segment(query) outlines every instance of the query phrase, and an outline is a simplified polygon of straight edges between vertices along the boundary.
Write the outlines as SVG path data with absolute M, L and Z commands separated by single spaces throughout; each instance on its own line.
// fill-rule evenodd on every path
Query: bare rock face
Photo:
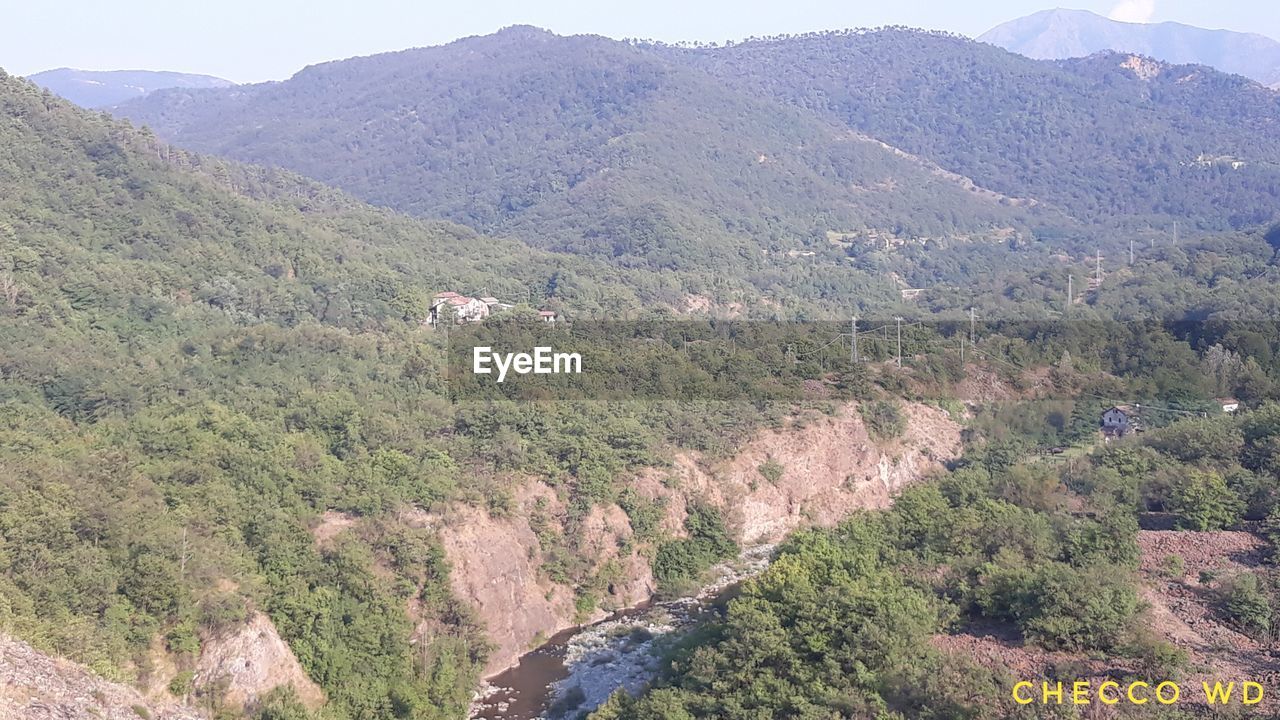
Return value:
M 527 518 L 537 502 L 550 510 L 555 508 L 554 491 L 540 483 L 529 483 L 517 493 L 518 508 L 510 517 L 494 518 L 482 509 L 464 506 L 457 507 L 447 527 L 441 530 L 441 540 L 452 567 L 450 575 L 455 596 L 475 607 L 494 647 L 486 671 L 493 674 L 512 664 L 540 634 L 565 626 L 574 615 L 574 600 L 572 590 L 541 577 L 540 570 L 543 560 L 539 542 Z
M 206 720 L 206 716 L 194 708 L 177 704 L 161 704 L 145 700 L 140 693 L 129 687 L 105 680 L 84 667 L 63 659 L 56 659 L 37 651 L 25 643 L 0 635 L 0 718 L 16 720 L 55 720 L 89 718 L 105 720 L 138 720 L 145 715 L 156 720 Z
M 898 490 L 956 456 L 961 448 L 960 427 L 941 409 L 908 403 L 906 434 L 888 442 L 870 438 L 856 406 L 848 406 L 835 416 L 822 416 L 785 429 L 763 431 L 728 462 L 708 463 L 696 455 L 680 456 L 670 468 L 649 470 L 634 478 L 631 487 L 643 496 L 663 502 L 663 531 L 673 536 L 681 536 L 688 503 L 696 499 L 724 508 L 741 543 L 750 546 L 775 542 L 798 526 L 834 524 L 858 508 L 885 507 Z M 544 557 L 530 518 L 556 519 L 565 512 L 552 487 L 531 480 L 516 491 L 516 508 L 507 517 L 493 517 L 480 508 L 459 505 L 451 509 L 447 520 L 437 523 L 449 562 L 454 595 L 474 608 L 494 647 L 485 673 L 491 676 L 511 666 L 535 641 L 576 625 L 573 593 L 569 588 L 549 581 L 540 571 Z M 651 597 L 656 588 L 647 558 L 627 542 L 633 535 L 626 513 L 613 506 L 595 507 L 576 530 L 579 548 L 595 561 L 597 571 L 608 562 L 615 566 L 605 603 L 612 607 L 633 606 Z M 759 468 L 766 463 L 782 472 L 763 474 Z M 588 621 L 605 615 L 598 610 Z
M 251 706 L 270 691 L 281 686 L 292 685 L 301 701 L 310 708 L 316 708 L 324 703 L 324 693 L 307 675 L 286 642 L 280 637 L 270 619 L 261 613 L 254 613 L 246 622 L 204 640 L 193 681 L 200 687 L 219 687 L 225 689 L 224 699 L 233 706 Z
M 704 467 L 689 457 L 677 463 L 685 487 L 725 508 L 738 531 L 738 541 L 747 546 L 776 542 L 798 527 L 809 525 L 831 526 L 856 510 L 887 507 L 900 488 L 941 467 L 940 461 L 955 457 L 961 448 L 960 427 L 940 409 L 916 404 L 904 406 L 908 427 L 902 437 L 880 442 L 870 437 L 856 407 L 848 406 L 838 415 L 810 420 L 800 427 L 762 432 L 736 456 L 725 463 Z M 766 463 L 782 468 L 779 477 L 769 478 L 760 470 Z

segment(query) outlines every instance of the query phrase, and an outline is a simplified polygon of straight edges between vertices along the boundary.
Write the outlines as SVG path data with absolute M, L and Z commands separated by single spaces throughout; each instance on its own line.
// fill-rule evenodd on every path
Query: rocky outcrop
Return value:
M 140 693 L 132 688 L 105 680 L 84 667 L 66 660 L 54 658 L 37 651 L 25 643 L 0 635 L 0 718 L 16 720 L 59 720 L 73 718 L 98 718 L 104 720 L 138 720 L 144 716 L 160 720 L 205 720 L 206 716 L 194 708 L 176 704 L 164 704 L 145 700 Z
M 882 442 L 871 439 L 855 406 L 848 406 L 835 415 L 799 419 L 784 429 L 762 431 L 733 458 L 715 464 L 693 454 L 679 456 L 669 468 L 649 470 L 632 479 L 631 486 L 642 495 L 665 503 L 664 532 L 680 536 L 688 503 L 696 499 L 724 508 L 741 543 L 749 546 L 774 542 L 801 525 L 831 525 L 857 509 L 887 506 L 896 491 L 959 454 L 961 429 L 943 410 L 916 404 L 906 406 L 907 430 L 901 438 Z M 453 594 L 474 608 L 494 647 L 487 669 L 489 677 L 510 666 L 537 641 L 586 620 L 600 619 L 605 614 L 599 609 L 588 619 L 577 616 L 572 589 L 550 581 L 542 571 L 543 551 L 529 518 L 563 518 L 564 508 L 553 489 L 537 481 L 528 481 L 517 490 L 514 510 L 498 518 L 477 507 L 454 506 L 440 525 L 441 539 L 452 567 Z M 579 551 L 594 562 L 597 570 L 611 562 L 608 602 L 611 607 L 633 606 L 650 598 L 656 589 L 647 559 L 634 546 L 629 520 L 619 507 L 595 507 L 576 529 Z M 781 471 L 761 473 L 765 464 Z
M 856 407 L 848 406 L 836 415 L 805 419 L 785 429 L 763 431 L 736 456 L 725 462 L 707 465 L 695 456 L 681 456 L 661 483 L 642 480 L 638 487 L 649 494 L 667 497 L 668 508 L 681 507 L 683 498 L 700 497 L 727 510 L 742 544 L 749 546 L 776 541 L 801 525 L 831 525 L 858 509 L 887 507 L 895 493 L 905 485 L 940 467 L 940 461 L 955 457 L 960 449 L 960 427 L 942 410 L 922 405 L 907 405 L 904 410 L 908 420 L 905 435 L 890 441 L 875 441 L 870 437 Z M 761 468 L 768 465 L 781 469 L 777 477 L 767 477 Z
M 452 508 L 439 533 L 450 563 L 453 594 L 475 609 L 493 646 L 486 672 L 494 674 L 509 666 L 541 637 L 546 637 L 579 621 L 600 619 L 605 612 L 598 610 L 586 618 L 579 617 L 572 589 L 547 579 L 541 569 L 546 558 L 532 523 L 553 523 L 564 516 L 564 508 L 552 488 L 538 481 L 528 481 L 517 490 L 514 510 L 507 516 L 495 517 L 483 510 L 465 505 Z M 594 511 L 582 522 L 583 546 L 591 548 L 598 568 L 610 560 L 618 564 L 620 580 L 611 586 L 612 605 L 621 607 L 641 602 L 652 594 L 654 586 L 647 562 L 635 552 L 623 555 L 619 549 L 619 539 L 629 537 L 632 532 L 624 512 L 616 508 Z
M 271 620 L 261 613 L 253 613 L 246 622 L 204 639 L 193 682 L 200 688 L 219 688 L 222 692 L 222 699 L 231 706 L 252 707 L 262 697 L 277 687 L 292 685 L 302 703 L 314 709 L 324 703 L 324 693 L 307 675 L 286 642 L 281 638 Z

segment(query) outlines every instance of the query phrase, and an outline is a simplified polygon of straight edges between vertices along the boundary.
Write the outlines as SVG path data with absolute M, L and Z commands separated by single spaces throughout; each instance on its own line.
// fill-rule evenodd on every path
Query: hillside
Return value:
M 763 92 L 928 159 L 991 190 L 1013 196 L 1032 198 L 1064 211 L 1077 221 L 1100 228 L 1166 226 L 1175 218 L 1205 229 L 1241 228 L 1275 219 L 1275 199 L 1280 192 L 1280 96 L 1246 80 L 1199 67 L 1166 65 L 1111 53 L 1059 63 L 1035 61 L 956 36 L 893 29 L 828 33 L 746 42 L 727 48 L 683 51 L 690 59 L 728 83 L 753 92 Z
M 263 706 L 264 717 L 291 717 L 324 702 L 324 718 L 454 718 L 463 713 L 495 639 L 514 651 L 452 574 L 459 561 L 445 532 L 470 516 L 522 524 L 537 550 L 519 559 L 557 608 L 525 628 L 521 643 L 642 597 L 625 590 L 623 571 L 643 577 L 660 545 L 679 567 L 661 576 L 685 582 L 727 551 L 725 541 L 708 551 L 651 527 L 614 556 L 601 554 L 581 531 L 603 512 L 652 520 L 657 502 L 625 494 L 630 479 L 685 450 L 722 458 L 776 416 L 753 401 L 710 403 L 691 397 L 711 377 L 662 344 L 672 362 L 659 366 L 610 355 L 628 383 L 648 383 L 685 403 L 451 402 L 444 369 L 446 334 L 421 327 L 427 297 L 441 287 L 481 288 L 586 312 L 604 307 L 641 309 L 647 282 L 660 291 L 666 281 L 637 269 L 615 286 L 619 270 L 447 224 L 407 219 L 285 172 L 256 169 L 181 151 L 101 114 L 81 110 L 22 80 L 0 78 L 0 247 L 0 618 L 7 633 L 39 650 L 84 664 L 104 679 L 130 685 L 155 708 L 181 700 L 233 716 Z M 798 401 L 824 368 L 816 362 L 782 366 L 775 342 L 757 342 L 760 362 L 717 354 L 715 380 L 726 387 L 787 387 Z M 539 328 L 527 307 L 483 328 Z M 812 403 L 847 402 L 861 381 L 853 377 Z M 518 503 L 531 478 L 546 489 L 542 503 Z M 81 687 L 94 683 L 70 671 L 53 679 Z M 727 533 L 719 507 L 698 515 Z
M 828 230 L 854 233 L 877 230 L 906 237 L 997 236 L 1024 223 L 1017 205 L 972 191 L 965 182 L 807 114 L 730 88 L 664 54 L 599 37 L 561 37 L 536 29 L 519 27 L 442 46 L 341 61 L 307 68 L 286 82 L 214 92 L 168 91 L 118 111 L 182 146 L 229 157 L 292 169 L 347 190 L 371 202 L 425 217 L 443 217 L 493 233 L 511 234 L 554 250 L 608 258 L 622 265 L 688 270 L 713 262 L 746 273 L 765 267 L 761 252 L 804 250 Z
M 1246 228 L 1272 219 L 1280 166 L 1280 97 L 1242 80 L 1199 67 L 1134 64 L 1124 55 L 1060 64 L 1037 62 L 961 38 L 907 30 L 825 33 L 695 49 L 624 43 L 588 36 L 561 37 L 531 28 L 515 28 L 436 47 L 335 62 L 305 69 L 287 82 L 226 90 L 162 92 L 120 108 L 120 113 L 189 148 L 299 171 L 348 190 L 367 200 L 419 215 L 445 217 L 488 231 L 516 234 L 548 248 L 682 268 L 708 256 L 752 270 L 751 249 L 805 249 L 803 240 L 873 230 L 902 238 L 1001 237 L 999 228 L 1138 225 L 1192 220 L 1208 229 Z
M 400 521 L 400 510 L 448 501 L 499 502 L 505 491 L 491 435 L 517 439 L 521 452 L 502 461 L 502 472 L 553 472 L 570 488 L 578 471 L 548 453 L 586 412 L 538 413 L 538 431 L 516 430 L 518 411 L 491 405 L 482 428 L 467 430 L 443 395 L 441 337 L 419 327 L 428 297 L 441 287 L 486 288 L 516 298 L 535 288 L 534 300 L 611 298 L 630 303 L 626 287 L 609 287 L 607 272 L 448 224 L 412 221 L 285 173 L 256 170 L 175 150 L 121 123 L 71 106 L 21 79 L 0 77 L 0 263 L 0 593 L 5 631 L 38 648 L 83 663 L 107 679 L 130 683 L 162 705 L 186 696 L 207 709 L 273 702 L 288 707 L 327 696 L 330 717 L 387 718 L 392 708 L 418 708 L 416 717 L 455 717 L 464 708 L 487 653 L 484 632 L 449 591 L 449 573 L 435 532 Z M 570 431 L 591 447 L 594 472 L 613 473 L 646 457 L 661 421 L 631 419 L 620 409 L 596 412 L 589 430 Z M 321 546 L 310 533 L 330 511 L 364 518 L 358 532 Z M 625 460 L 599 437 L 634 423 Z
M 135 70 L 123 71 L 91 71 L 66 68 L 38 72 L 28 77 L 31 81 L 82 107 L 91 108 L 106 108 L 168 88 L 231 88 L 235 83 L 212 76 L 172 72 Z
M 978 40 L 1036 59 L 1063 59 L 1081 57 L 1104 51 L 1136 53 L 1171 63 L 1206 65 L 1228 73 L 1242 75 L 1268 86 L 1280 86 L 1280 42 L 1259 34 L 1207 29 L 1171 22 L 1139 24 L 1115 21 L 1086 10 L 1053 9 L 1039 12 L 1004 23 L 979 36 Z

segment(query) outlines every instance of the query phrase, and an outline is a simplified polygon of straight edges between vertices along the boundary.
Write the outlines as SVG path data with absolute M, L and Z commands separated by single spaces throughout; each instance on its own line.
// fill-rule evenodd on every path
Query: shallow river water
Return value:
M 773 545 L 751 548 L 736 561 L 712 568 L 713 580 L 695 596 L 648 603 L 619 612 L 599 622 L 561 632 L 536 649 L 522 656 L 517 665 L 490 679 L 473 704 L 470 716 L 473 720 L 560 720 L 596 708 L 619 688 L 634 694 L 640 691 L 657 673 L 662 649 L 707 619 L 709 607 L 730 588 L 765 569 L 772 556 Z

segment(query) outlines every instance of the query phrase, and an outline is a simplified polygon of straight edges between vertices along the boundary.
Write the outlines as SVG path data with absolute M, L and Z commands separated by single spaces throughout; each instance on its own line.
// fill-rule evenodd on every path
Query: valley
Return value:
M 1241 76 L 1118 48 L 1042 61 L 946 32 L 891 27 L 757 37 L 722 44 L 621 40 L 519 25 L 442 44 L 312 64 L 283 81 L 232 85 L 207 76 L 79 78 L 144 91 L 79 108 L 38 84 L 0 72 L 0 717 L 304 720 L 919 718 L 1095 717 L 1019 703 L 1009 691 L 1016 678 L 1204 681 L 1279 677 L 1280 457 L 1280 94 Z M 580 372 L 487 380 L 470 363 L 546 345 L 577 358 Z M 1218 708 L 1189 703 L 1171 718 L 1214 718 Z

